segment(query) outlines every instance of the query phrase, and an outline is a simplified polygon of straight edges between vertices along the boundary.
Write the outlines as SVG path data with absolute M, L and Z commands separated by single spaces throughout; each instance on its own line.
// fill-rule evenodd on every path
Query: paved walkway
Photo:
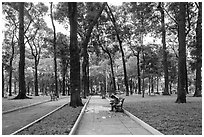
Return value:
M 79 126 L 76 132 L 77 135 L 148 135 L 152 134 L 142 127 L 128 116 L 126 114 L 119 112 L 110 112 L 110 107 L 109 102 L 105 99 L 103 99 L 99 96 L 92 96 L 83 116 L 79 124 Z

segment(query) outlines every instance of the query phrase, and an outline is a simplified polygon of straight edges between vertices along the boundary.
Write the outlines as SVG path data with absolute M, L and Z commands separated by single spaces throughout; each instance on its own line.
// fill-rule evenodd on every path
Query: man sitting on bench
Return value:
M 113 95 L 109 96 L 113 99 L 111 101 L 110 99 L 111 110 L 109 111 L 114 111 L 114 107 L 116 111 L 116 112 L 120 110 L 121 111 L 122 111 L 122 107 L 124 99 L 125 98 L 120 98 L 115 95 Z

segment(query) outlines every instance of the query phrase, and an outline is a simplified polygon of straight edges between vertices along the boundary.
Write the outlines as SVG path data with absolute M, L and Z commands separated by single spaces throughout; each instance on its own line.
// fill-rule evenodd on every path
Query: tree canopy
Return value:
M 146 93 L 151 94 L 160 93 L 164 95 L 177 94 L 177 103 L 186 103 L 186 94 L 194 94 L 194 96 L 201 96 L 202 92 L 201 86 L 202 50 L 202 2 L 186 2 L 182 3 L 174 2 L 124 2 L 120 5 L 116 6 L 105 2 L 60 2 L 56 3 L 30 2 L 18 3 L 20 2 L 2 2 L 2 12 L 4 23 L 2 49 L 2 72 L 3 76 L 2 81 L 3 86 L 2 95 L 9 93 L 9 95 L 15 94 L 17 98 L 23 99 L 28 95 L 33 94 L 37 96 L 42 93 L 47 95 L 52 92 L 64 95 L 71 95 L 70 105 L 74 107 L 82 105 L 81 97 L 85 98 L 90 94 L 102 93 L 103 95 L 115 93 L 119 90 L 125 92 L 127 97 L 129 94 L 142 94 L 142 98 Z M 60 31 L 56 24 L 62 25 L 64 29 Z M 45 19 L 49 16 L 49 21 Z M 52 25 L 47 24 L 51 21 Z M 19 86 L 16 86 L 18 82 Z

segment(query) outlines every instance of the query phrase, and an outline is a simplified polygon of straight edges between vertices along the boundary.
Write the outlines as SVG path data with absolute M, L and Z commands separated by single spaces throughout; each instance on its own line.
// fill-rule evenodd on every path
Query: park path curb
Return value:
M 125 114 L 129 116 L 129 117 L 135 121 L 141 126 L 148 131 L 154 135 L 165 135 L 163 134 L 149 125 L 135 116 L 128 111 L 123 108 Z M 106 97 L 107 100 L 110 101 L 110 99 Z
M 89 102 L 91 98 L 91 96 L 90 96 L 82 109 L 79 116 L 78 117 L 76 121 L 69 134 L 70 135 L 74 135 L 75 134 L 78 127 L 81 119 Z
M 53 113 L 65 106 L 69 104 L 67 103 L 64 104 L 50 112 L 36 120 L 27 125 L 12 133 L 9 135 L 14 135 L 23 130 L 27 128 L 40 121 Z

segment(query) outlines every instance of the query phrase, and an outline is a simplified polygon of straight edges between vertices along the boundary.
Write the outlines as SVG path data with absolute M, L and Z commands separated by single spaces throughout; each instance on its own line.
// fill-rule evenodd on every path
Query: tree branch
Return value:
M 165 8 L 163 8 L 164 10 L 171 19 L 178 25 L 178 21 L 177 23 L 176 19 L 173 18 L 168 12 Z

